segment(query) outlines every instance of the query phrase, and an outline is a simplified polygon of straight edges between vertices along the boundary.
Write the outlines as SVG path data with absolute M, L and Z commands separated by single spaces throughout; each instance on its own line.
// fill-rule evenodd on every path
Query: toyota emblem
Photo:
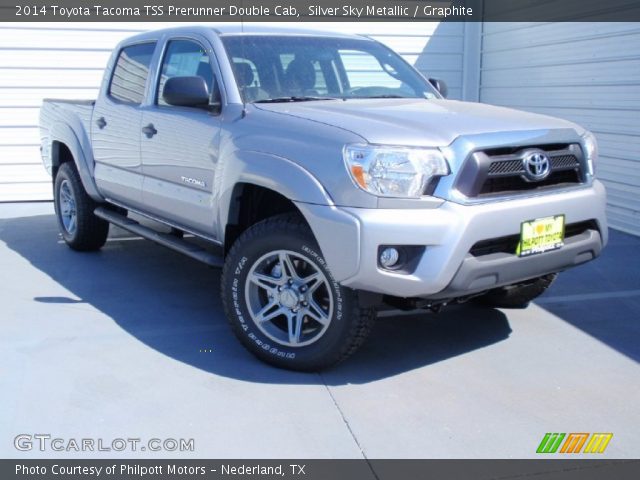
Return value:
M 525 173 L 525 177 L 530 181 L 542 181 L 551 173 L 551 163 L 550 159 L 546 153 L 540 150 L 526 151 L 523 156 L 523 165 Z

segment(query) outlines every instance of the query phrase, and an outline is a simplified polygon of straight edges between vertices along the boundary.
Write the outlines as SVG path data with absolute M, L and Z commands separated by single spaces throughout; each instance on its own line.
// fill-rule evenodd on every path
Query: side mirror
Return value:
M 163 93 L 163 98 L 166 103 L 173 106 L 196 107 L 204 108 L 209 106 L 210 93 L 206 82 L 204 78 L 197 76 L 181 76 L 173 77 L 167 80 L 164 86 Z
M 445 82 L 441 79 L 429 78 L 428 80 L 431 85 L 445 98 L 447 98 L 448 92 L 448 88 Z

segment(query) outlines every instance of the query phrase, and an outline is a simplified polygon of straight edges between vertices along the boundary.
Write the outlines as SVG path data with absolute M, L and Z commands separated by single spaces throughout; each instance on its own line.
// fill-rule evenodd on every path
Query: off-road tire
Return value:
M 243 232 L 233 245 L 226 259 L 222 273 L 221 290 L 225 313 L 235 334 L 243 345 L 261 360 L 277 367 L 300 371 L 316 371 L 328 368 L 348 358 L 364 343 L 372 328 L 375 318 L 375 309 L 360 307 L 357 292 L 336 283 L 308 226 L 298 215 L 286 214 L 269 218 L 258 223 Z M 324 293 L 331 292 L 333 304 L 332 314 L 325 330 L 309 345 L 287 345 L 271 338 L 259 328 L 246 293 L 251 287 L 250 274 L 260 264 L 260 259 L 267 258 L 274 252 L 288 251 L 301 265 L 320 271 L 324 276 Z M 313 262 L 300 261 L 296 255 L 300 255 Z M 276 302 L 278 308 L 283 308 Z
M 75 166 L 69 162 L 64 162 L 57 171 L 54 183 L 54 203 L 56 216 L 61 234 L 68 247 L 78 251 L 97 251 L 105 244 L 109 229 L 109 223 L 93 214 L 97 204 L 87 195 Z M 63 188 L 67 194 L 71 195 L 74 203 L 75 219 L 75 226 L 71 229 L 65 226 L 64 213 L 65 206 L 60 194 Z
M 549 288 L 556 278 L 558 274 L 549 274 L 533 280 L 527 283 L 513 286 L 508 286 L 492 290 L 480 297 L 478 297 L 478 301 L 486 305 L 499 308 L 526 308 L 530 302 L 542 294 Z

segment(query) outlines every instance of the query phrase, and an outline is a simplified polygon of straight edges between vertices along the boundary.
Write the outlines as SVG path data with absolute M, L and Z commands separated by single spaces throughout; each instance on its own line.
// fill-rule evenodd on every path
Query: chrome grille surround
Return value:
M 480 198 L 504 195 L 516 195 L 541 190 L 550 190 L 583 184 L 587 181 L 585 174 L 586 168 L 585 161 L 581 146 L 575 142 L 568 144 L 534 145 L 527 145 L 520 147 L 505 147 L 473 151 L 460 170 L 456 183 L 457 190 L 468 198 Z M 525 173 L 524 159 L 532 151 L 540 151 L 547 155 L 550 161 L 550 173 L 545 179 L 538 181 L 531 180 Z

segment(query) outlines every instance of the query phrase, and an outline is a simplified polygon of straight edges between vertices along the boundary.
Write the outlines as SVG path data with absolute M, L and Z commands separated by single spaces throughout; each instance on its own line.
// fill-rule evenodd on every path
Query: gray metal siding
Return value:
M 608 213 L 611 227 L 640 236 L 640 25 L 636 23 L 485 23 L 482 32 L 480 98 L 482 102 L 512 107 L 565 118 L 593 131 L 599 140 L 600 158 L 597 167 L 597 175 L 606 184 L 608 192 Z
M 160 28 L 172 25 L 168 23 L 44 23 L 0 23 L 0 201 L 27 200 L 46 200 L 51 198 L 51 182 L 42 166 L 39 155 L 38 116 L 42 98 L 95 99 L 105 65 L 112 49 L 121 39 L 150 28 Z M 450 88 L 450 98 L 462 98 L 463 70 L 464 25 L 460 23 L 437 24 L 388 22 L 354 23 L 334 23 L 304 24 L 305 27 L 369 35 L 391 47 L 424 73 L 446 80 Z

